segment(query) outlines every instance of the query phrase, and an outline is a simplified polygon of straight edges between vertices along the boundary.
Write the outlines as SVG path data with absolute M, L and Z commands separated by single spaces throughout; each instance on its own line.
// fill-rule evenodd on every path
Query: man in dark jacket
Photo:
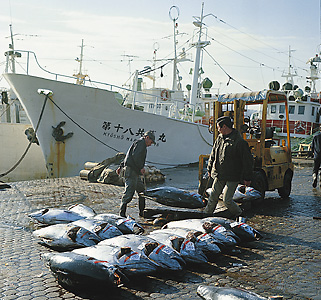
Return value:
M 127 152 L 126 156 L 123 163 L 125 180 L 125 190 L 121 201 L 120 212 L 120 216 L 126 217 L 126 213 L 127 205 L 132 199 L 136 190 L 138 194 L 143 192 L 145 190 L 145 186 L 140 177 L 140 175 L 144 175 L 145 171 L 144 167 L 146 158 L 147 151 L 147 147 L 148 147 L 155 143 L 155 134 L 151 131 L 147 131 L 142 138 L 135 141 L 131 146 Z M 143 216 L 143 212 L 145 207 L 145 198 L 139 194 L 139 216 Z M 120 172 L 120 167 L 117 170 L 118 175 Z
M 247 142 L 242 137 L 240 133 L 232 127 L 233 125 L 231 119 L 225 116 L 217 119 L 216 123 L 219 133 L 220 133 L 214 143 L 207 167 L 208 173 L 213 179 L 212 191 L 209 197 L 207 205 L 204 212 L 211 214 L 214 212 L 220 196 L 223 191 L 223 201 L 226 206 L 234 217 L 241 216 L 242 210 L 233 200 L 233 196 L 238 185 L 242 180 L 246 186 L 250 186 L 251 182 L 253 170 L 253 158 Z
M 313 182 L 312 184 L 315 189 L 317 185 L 318 175 L 319 171 L 321 162 L 321 132 L 320 132 L 314 136 L 312 141 L 311 148 L 314 158 L 314 164 L 312 178 L 313 178 Z

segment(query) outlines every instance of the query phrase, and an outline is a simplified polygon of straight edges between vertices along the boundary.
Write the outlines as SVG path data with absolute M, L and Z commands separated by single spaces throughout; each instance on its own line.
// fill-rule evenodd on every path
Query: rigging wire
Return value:
M 259 64 L 259 66 L 264 66 L 273 70 L 276 68 L 274 68 L 269 66 L 265 64 L 255 60 L 254 59 L 247 56 L 243 54 L 242 53 L 235 50 L 230 47 L 223 44 L 217 40 L 211 37 L 210 36 L 211 40 L 212 40 L 224 47 L 248 59 L 255 63 Z
M 259 42 L 264 45 L 280 53 L 285 55 L 286 52 L 285 51 L 281 51 L 278 49 L 259 39 L 243 31 L 228 23 L 223 20 L 212 14 L 213 17 L 217 19 L 217 20 L 225 25 L 230 27 L 235 30 L 249 37 L 254 40 Z M 283 62 L 276 58 L 268 55 L 263 52 L 252 49 L 253 50 L 266 56 L 273 59 L 283 63 Z M 297 60 L 303 63 L 307 63 L 306 62 L 298 58 L 294 58 Z M 300 69 L 304 71 L 307 71 L 307 69 L 299 67 L 297 68 Z M 243 45 L 250 49 L 251 49 L 249 46 L 238 42 L 238 43 Z M 227 36 L 221 33 L 223 35 L 233 40 L 230 36 Z M 320 38 L 321 36 L 321 26 L 320 28 Z M 321 1 L 320 4 L 321 5 Z M 321 10 L 321 6 L 320 7 Z
M 232 36 L 224 34 L 221 32 L 219 32 L 219 34 L 234 41 L 240 45 L 244 46 L 251 50 L 268 57 L 281 63 L 284 63 L 284 61 L 278 59 L 265 53 L 261 51 L 256 50 L 255 48 L 249 47 L 249 45 L 244 43 L 242 43 L 230 37 Z M 237 53 L 240 53 L 230 48 L 229 49 Z M 214 40 L 217 42 L 218 42 L 217 40 L 213 39 Z M 212 30 L 213 30 L 213 28 L 209 28 Z M 226 46 L 224 45 L 220 43 L 221 45 Z M 278 52 L 280 52 L 279 50 Z
M 252 90 L 241 83 L 229 75 L 223 68 L 214 58 L 206 49 L 203 49 L 209 56 L 218 66 L 228 77 L 228 81 L 227 84 L 228 86 L 231 80 L 235 82 L 244 88 L 250 91 L 252 91 Z

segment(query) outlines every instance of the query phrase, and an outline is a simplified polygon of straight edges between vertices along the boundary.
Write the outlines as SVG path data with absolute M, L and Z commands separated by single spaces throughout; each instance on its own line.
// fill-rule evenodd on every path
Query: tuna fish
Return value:
M 199 231 L 186 228 L 170 228 L 171 233 L 173 231 L 178 235 L 185 238 L 189 239 L 193 242 L 194 242 L 196 247 L 200 249 L 205 253 L 209 253 L 216 254 L 221 252 L 219 245 L 222 246 L 220 243 L 213 235 L 205 233 Z M 167 229 L 163 229 L 164 231 L 169 230 Z
M 238 185 L 233 196 L 233 200 L 238 201 L 245 200 L 249 200 L 262 199 L 262 196 L 260 192 L 256 190 L 252 187 L 247 187 L 244 185 Z M 212 190 L 212 188 L 208 188 L 207 190 L 206 188 L 206 195 L 208 196 L 211 194 Z
M 34 219 L 40 223 L 50 225 L 57 224 L 68 223 L 81 219 L 85 218 L 86 217 L 79 214 L 79 213 L 64 209 L 48 208 L 46 208 L 32 213 L 28 215 L 30 217 Z
M 148 236 L 174 249 L 179 252 L 186 262 L 197 263 L 207 263 L 207 258 L 201 249 L 197 247 L 195 243 L 189 238 L 191 237 L 186 238 L 180 235 L 176 234 L 175 230 L 169 229 L 162 230 L 156 230 L 151 232 Z
M 238 200 L 245 200 L 243 199 L 249 200 L 260 199 L 262 198 L 262 194 L 258 191 L 256 190 L 252 187 L 247 187 L 244 185 L 238 185 L 238 186 L 233 196 L 233 199 L 237 201 Z
M 138 274 L 146 275 L 151 274 L 158 270 L 159 265 L 154 262 L 147 257 L 144 253 L 140 252 L 133 251 L 130 247 L 121 247 L 110 245 L 97 245 L 93 246 L 80 249 L 76 249 L 72 251 L 74 253 L 88 256 L 100 261 L 107 261 L 111 264 L 117 267 L 127 276 L 132 276 Z
M 209 221 L 205 219 L 185 219 L 187 220 L 174 221 L 170 222 L 163 226 L 163 228 L 184 228 L 196 230 L 201 232 L 210 234 L 215 239 L 219 242 L 219 244 L 225 247 L 235 246 L 239 240 L 239 239 L 233 232 L 218 224 Z
M 116 267 L 106 261 L 98 260 L 91 257 L 70 252 L 65 252 L 61 253 L 47 253 L 41 256 L 46 260 L 50 269 L 58 279 L 61 282 L 68 285 L 77 285 L 91 283 L 99 283 L 117 286 L 128 280 L 127 279 L 124 274 Z
M 167 187 L 160 187 L 152 189 L 146 190 L 144 194 L 149 199 L 164 205 L 168 206 L 186 208 L 201 208 L 206 206 L 206 202 L 201 195 L 184 190 L 173 187 Z
M 128 234 L 105 240 L 99 243 L 98 246 L 103 245 L 112 245 L 120 247 L 129 247 L 133 250 L 137 252 L 142 252 L 150 259 L 157 263 L 160 267 L 164 269 L 177 271 L 178 270 L 182 270 L 185 265 L 185 261 L 177 251 L 172 248 L 165 245 L 161 243 L 150 237 L 146 236 L 132 234 Z
M 95 216 L 96 215 L 95 211 L 91 208 L 82 204 L 76 204 L 68 208 L 68 210 L 78 213 L 78 214 L 87 218 L 91 218 Z
M 85 229 L 79 226 L 71 224 L 55 224 L 37 230 L 33 232 L 34 236 L 40 239 L 40 244 L 44 245 L 56 250 L 69 250 L 77 248 L 90 246 L 95 245 L 101 240 L 96 234 Z
M 102 220 L 88 219 L 82 219 L 72 223 L 73 225 L 80 226 L 86 229 L 91 232 L 95 233 L 102 240 L 109 239 L 123 234 L 117 227 L 106 222 Z
M 197 293 L 202 299 L 209 300 L 223 300 L 227 299 L 236 300 L 266 300 L 268 299 L 257 294 L 252 292 L 234 288 L 229 288 L 212 286 L 200 285 L 197 289 Z
M 97 220 L 102 220 L 107 222 L 115 226 L 124 234 L 129 234 L 133 233 L 136 234 L 140 234 L 144 233 L 144 228 L 140 225 L 132 218 L 130 217 L 124 218 L 118 215 L 114 214 L 111 214 L 106 213 L 102 214 L 98 214 L 93 218 Z
M 249 225 L 245 223 L 218 217 L 209 217 L 204 219 L 204 220 L 219 224 L 223 226 L 227 229 L 232 231 L 240 238 L 241 242 L 247 242 L 259 240 L 263 237 L 262 236 L 259 231 L 253 228 Z

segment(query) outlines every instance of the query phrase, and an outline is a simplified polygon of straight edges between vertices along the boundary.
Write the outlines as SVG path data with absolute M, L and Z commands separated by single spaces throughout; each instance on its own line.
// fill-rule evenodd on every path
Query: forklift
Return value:
M 272 90 L 265 90 L 263 91 L 221 95 L 214 103 L 213 121 L 209 128 L 213 134 L 213 143 L 219 134 L 216 125 L 215 120 L 222 116 L 229 116 L 234 122 L 234 128 L 240 132 L 244 140 L 247 141 L 254 159 L 254 174 L 251 186 L 255 189 L 259 191 L 264 199 L 266 191 L 271 191 L 278 190 L 280 198 L 288 198 L 291 192 L 291 188 L 294 168 L 292 161 L 289 124 L 289 112 L 288 108 L 287 97 L 284 92 Z M 274 136 L 274 128 L 266 126 L 268 104 L 283 103 L 285 106 L 285 111 L 284 126 L 286 126 L 286 136 L 276 139 Z M 199 194 L 205 195 L 207 188 L 211 186 L 211 181 L 206 168 L 209 154 L 199 156 Z M 245 117 L 246 108 L 252 105 L 262 105 L 262 115 L 256 123 L 252 122 L 249 117 Z

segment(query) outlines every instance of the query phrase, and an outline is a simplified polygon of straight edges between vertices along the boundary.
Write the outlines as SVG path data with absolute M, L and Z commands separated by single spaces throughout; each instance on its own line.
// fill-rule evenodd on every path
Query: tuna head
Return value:
M 178 271 L 182 270 L 185 265 L 185 262 L 178 252 L 170 247 L 167 246 L 161 243 L 159 243 L 155 241 L 156 242 L 150 242 L 145 244 L 143 250 L 144 254 L 150 259 L 157 263 L 159 265 L 164 269 Z
M 122 247 L 118 253 L 117 256 L 118 261 L 117 266 L 126 274 L 130 276 L 130 275 L 141 274 L 149 274 L 153 273 L 158 270 L 159 265 L 151 260 L 142 252 L 137 252 L 133 251 L 130 247 Z
M 144 228 L 140 225 L 133 219 L 130 217 L 126 217 L 128 218 L 122 218 L 118 220 L 116 224 L 119 230 L 125 234 L 132 234 L 130 233 L 139 234 L 143 234 L 144 232 Z
M 231 227 L 233 232 L 240 238 L 242 242 L 246 242 L 259 240 L 262 239 L 263 236 L 256 230 L 249 225 L 245 223 L 238 222 L 234 222 L 230 224 Z
M 194 231 L 194 237 L 195 235 L 196 239 L 195 243 L 197 247 L 201 248 L 203 252 L 214 254 L 222 252 L 220 246 L 222 246 L 222 244 L 210 234 L 201 232 L 200 231 L 196 231 L 195 233 Z
M 180 253 L 184 259 L 188 262 L 195 263 L 207 263 L 207 258 L 206 256 L 201 249 L 196 246 L 195 243 L 190 240 L 186 238 L 182 243 L 180 249 Z
M 222 244 L 227 247 L 231 246 L 235 246 L 240 240 L 239 237 L 230 230 L 226 229 L 224 226 L 211 222 L 206 221 L 205 223 L 204 221 L 203 227 L 206 233 L 210 233 L 211 234 Z
M 123 234 L 117 227 L 112 225 L 108 223 L 103 223 L 99 225 L 98 225 L 93 228 L 93 232 L 99 236 L 102 240 L 108 239 L 113 237 L 118 236 Z
M 79 226 L 75 226 L 71 228 L 70 228 L 67 233 L 67 236 L 71 241 L 80 246 L 91 246 L 97 244 L 100 240 L 100 238 L 95 234 Z

